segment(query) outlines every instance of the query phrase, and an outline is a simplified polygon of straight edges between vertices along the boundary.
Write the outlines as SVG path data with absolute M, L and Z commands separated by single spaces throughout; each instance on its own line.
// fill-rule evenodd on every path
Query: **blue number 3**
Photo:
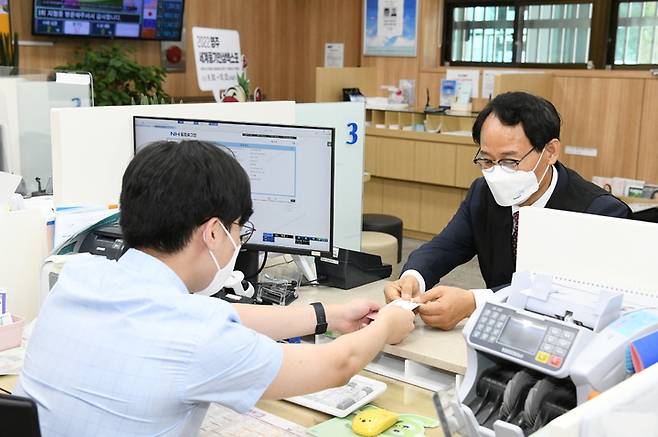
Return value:
M 358 138 L 357 131 L 358 127 L 356 123 L 349 123 L 348 122 L 347 127 L 351 129 L 348 134 L 350 136 L 350 140 L 345 144 L 351 145 L 355 144 L 357 142 Z

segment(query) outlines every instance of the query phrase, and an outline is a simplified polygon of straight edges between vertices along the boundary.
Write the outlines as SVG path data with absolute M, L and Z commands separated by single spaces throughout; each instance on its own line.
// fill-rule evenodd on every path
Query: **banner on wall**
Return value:
M 417 49 L 417 36 L 418 0 L 364 0 L 365 4 L 364 25 L 364 43 L 363 52 L 365 56 L 392 56 L 415 57 Z
M 200 90 L 217 92 L 238 84 L 237 75 L 242 72 L 242 57 L 240 49 L 239 33 L 233 30 L 193 27 L 192 33 L 198 84 Z

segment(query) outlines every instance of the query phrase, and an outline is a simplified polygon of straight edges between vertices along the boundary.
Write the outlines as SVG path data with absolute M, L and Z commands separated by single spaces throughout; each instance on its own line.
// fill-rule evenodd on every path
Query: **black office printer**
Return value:
M 111 260 L 117 260 L 126 252 L 127 248 L 124 242 L 120 225 L 115 223 L 92 229 L 83 236 L 78 243 L 75 252 L 83 253 L 87 252 L 95 255 L 104 256 Z
M 117 212 L 78 233 L 70 238 L 54 250 L 52 255 L 64 255 L 78 253 L 90 253 L 94 255 L 103 256 L 112 260 L 117 260 L 128 250 L 124 242 L 121 228 L 119 224 L 120 212 Z
M 349 289 L 390 277 L 392 270 L 392 266 L 388 264 L 383 264 L 380 256 L 340 248 L 338 252 L 337 256 L 333 258 L 315 258 L 315 265 L 320 284 L 343 289 Z

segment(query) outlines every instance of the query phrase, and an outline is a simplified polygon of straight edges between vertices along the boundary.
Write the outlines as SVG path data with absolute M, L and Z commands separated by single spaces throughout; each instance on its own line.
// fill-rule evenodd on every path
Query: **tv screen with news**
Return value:
M 117 38 L 180 41 L 183 22 L 184 0 L 34 0 L 32 34 L 50 36 L 68 36 L 106 38 Z

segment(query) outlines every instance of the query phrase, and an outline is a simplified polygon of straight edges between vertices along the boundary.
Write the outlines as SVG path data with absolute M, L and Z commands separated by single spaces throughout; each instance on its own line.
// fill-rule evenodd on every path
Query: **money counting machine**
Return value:
M 462 434 L 474 436 L 525 436 L 537 431 L 555 418 L 584 402 L 593 391 L 603 392 L 628 377 L 625 364 L 626 348 L 631 340 L 658 329 L 658 298 L 651 295 L 547 275 L 524 272 L 515 274 L 511 285 L 498 293 L 470 318 L 464 330 L 467 346 L 468 366 L 456 400 L 451 405 L 452 413 Z

